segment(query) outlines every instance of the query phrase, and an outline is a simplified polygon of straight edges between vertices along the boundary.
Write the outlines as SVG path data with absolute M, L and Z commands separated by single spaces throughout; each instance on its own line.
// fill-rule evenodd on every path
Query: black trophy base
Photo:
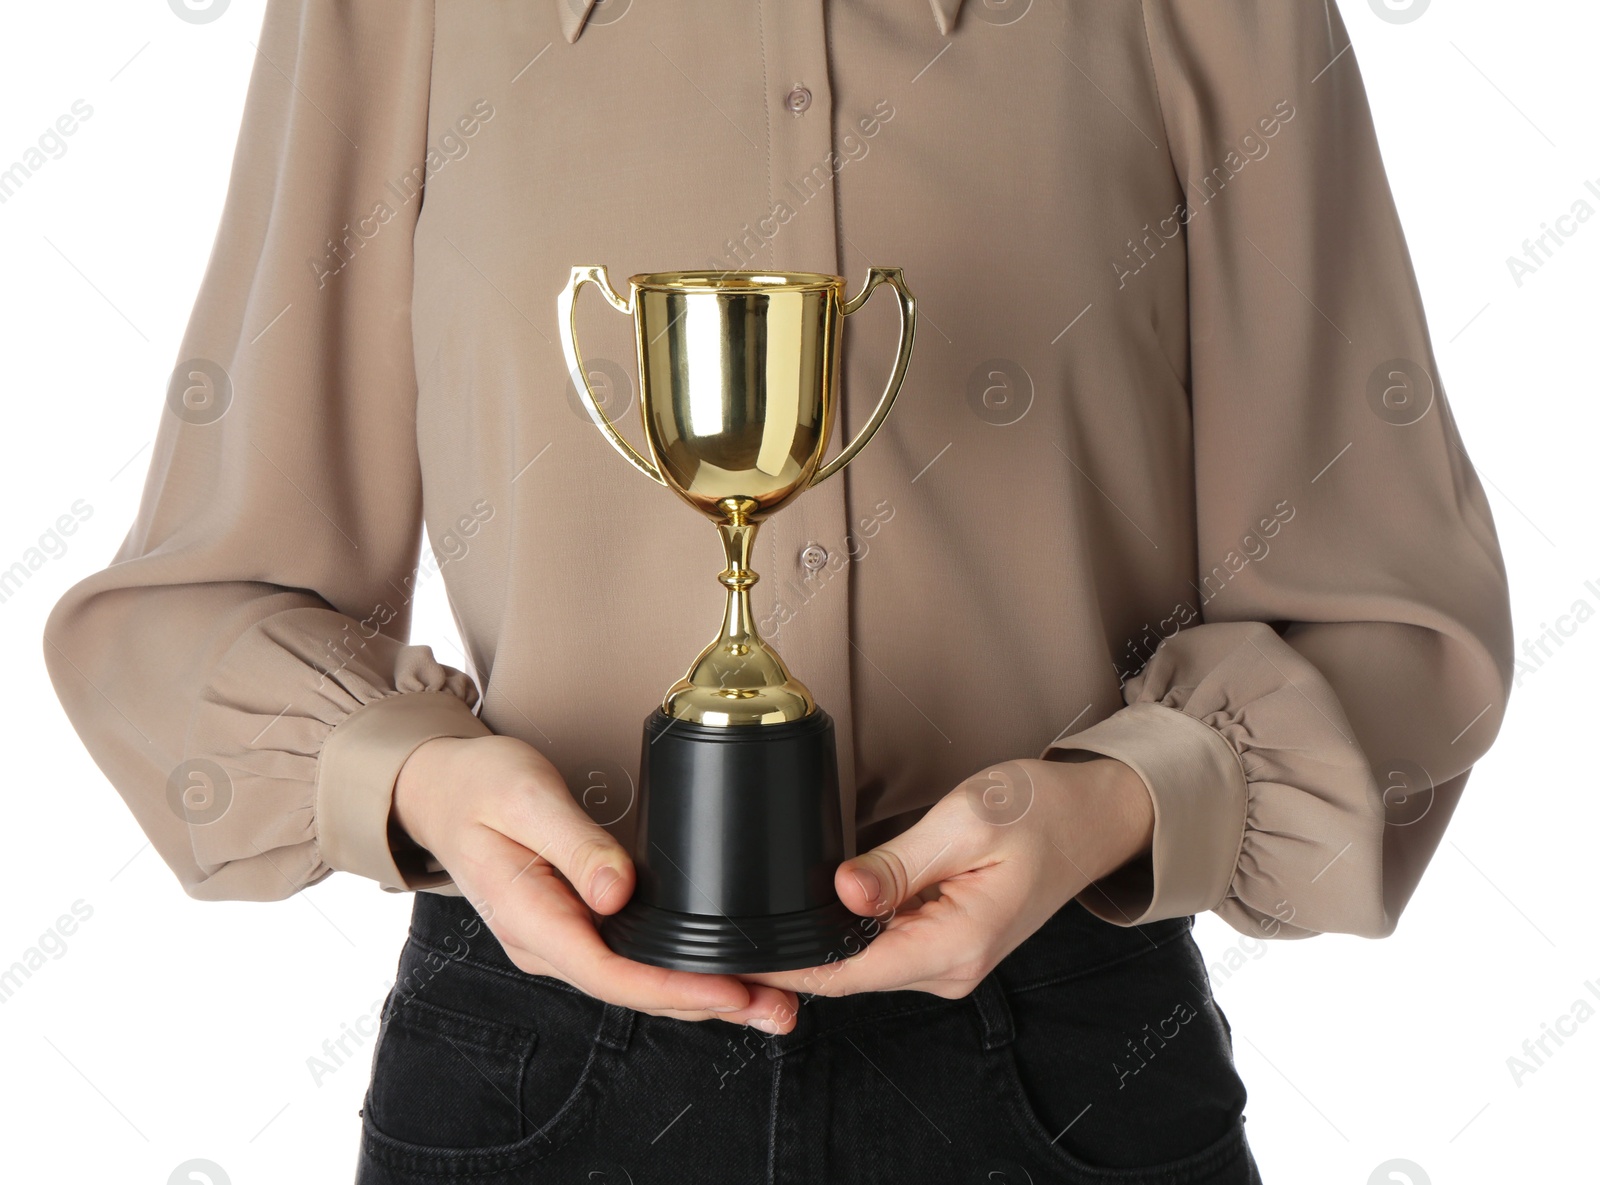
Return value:
M 645 722 L 633 856 L 638 883 L 626 907 L 601 922 L 600 935 L 612 950 L 636 961 L 674 969 L 714 973 L 754 973 L 815 967 L 860 952 L 882 927 L 875 919 L 856 917 L 839 902 L 833 887 L 834 874 L 845 853 L 833 721 L 821 708 L 801 719 L 772 725 L 711 726 L 672 718 L 657 708 Z
M 776 972 L 811 968 L 861 952 L 880 927 L 875 919 L 856 916 L 838 902 L 795 913 L 738 917 L 680 913 L 634 901 L 602 922 L 601 935 L 611 950 L 635 961 L 678 970 L 724 974 Z

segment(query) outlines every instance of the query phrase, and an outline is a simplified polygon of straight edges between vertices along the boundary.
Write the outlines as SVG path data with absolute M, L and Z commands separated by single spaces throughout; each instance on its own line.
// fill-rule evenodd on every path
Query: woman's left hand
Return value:
M 901 835 L 840 865 L 834 883 L 842 902 L 857 915 L 878 917 L 884 930 L 860 953 L 843 960 L 798 971 L 739 976 L 744 980 L 807 993 L 831 996 L 896 989 L 924 991 L 950 999 L 965 997 L 1008 954 L 1086 886 L 1149 849 L 1154 811 L 1142 779 L 1123 762 L 1084 752 L 1062 761 L 1023 758 L 996 764 L 965 780 Z

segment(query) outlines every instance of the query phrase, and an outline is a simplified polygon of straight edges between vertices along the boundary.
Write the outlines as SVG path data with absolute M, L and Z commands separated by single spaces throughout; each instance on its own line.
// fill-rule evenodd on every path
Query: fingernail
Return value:
M 765 1018 L 752 1018 L 746 1023 L 751 1027 L 755 1028 L 770 1035 L 778 1035 L 781 1031 L 779 1024 L 773 1020 Z
M 596 908 L 601 907 L 605 902 L 605 898 L 621 879 L 617 871 L 609 866 L 604 866 L 595 873 L 591 880 L 590 893 L 590 898 Z
M 716 1013 L 732 1013 L 739 1010 L 737 1006 L 717 1005 L 710 1005 L 707 1010 Z
M 865 896 L 869 904 L 876 906 L 882 904 L 881 887 L 879 879 L 871 872 L 863 868 L 858 868 L 852 870 L 859 887 Z

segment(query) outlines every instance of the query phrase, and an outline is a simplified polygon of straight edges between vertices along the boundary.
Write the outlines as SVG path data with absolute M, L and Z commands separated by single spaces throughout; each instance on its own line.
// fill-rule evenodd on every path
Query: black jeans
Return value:
M 1112 927 L 1071 903 L 1002 963 L 969 997 L 953 1001 L 918 992 L 873 993 L 843 998 L 803 997 L 795 1031 L 776 1038 L 720 1021 L 684 1022 L 607 1005 L 559 981 L 518 971 L 466 900 L 419 892 L 407 944 L 385 1009 L 363 1116 L 358 1185 L 565 1183 L 588 1185 L 755 1185 L 766 1182 L 999 1185 L 1245 1185 L 1260 1180 L 1243 1131 L 1244 1088 L 1232 1065 L 1229 1025 L 1214 1002 L 1188 917 L 1132 928 Z

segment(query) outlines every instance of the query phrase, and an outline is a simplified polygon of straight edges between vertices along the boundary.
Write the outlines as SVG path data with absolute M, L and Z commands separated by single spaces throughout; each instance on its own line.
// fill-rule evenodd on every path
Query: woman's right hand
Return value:
M 718 1019 L 776 1033 L 791 1030 L 798 1002 L 794 992 L 745 982 L 731 975 L 699 974 L 644 965 L 612 952 L 599 937 L 594 916 L 614 913 L 626 903 L 635 885 L 634 867 L 624 848 L 578 806 L 559 772 L 538 750 L 516 738 L 499 734 L 474 738 L 436 738 L 419 745 L 402 767 L 394 790 L 393 818 L 410 838 L 434 856 L 481 915 L 514 964 L 526 972 L 556 977 L 603 1001 L 649 1013 L 689 1020 Z

